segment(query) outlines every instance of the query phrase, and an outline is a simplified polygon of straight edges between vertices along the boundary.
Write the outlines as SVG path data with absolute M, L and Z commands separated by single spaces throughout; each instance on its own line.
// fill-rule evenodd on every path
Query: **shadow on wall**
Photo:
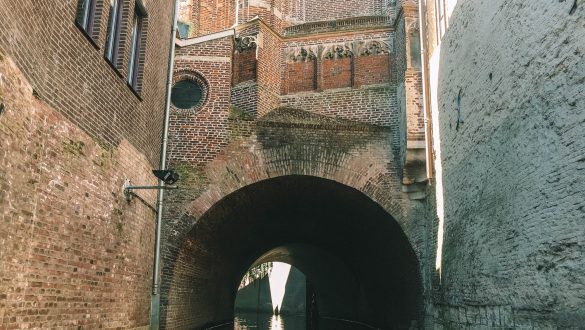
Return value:
M 585 250 L 585 237 L 583 227 L 585 184 L 582 179 L 582 157 L 585 146 L 583 131 L 585 100 L 583 87 L 585 28 L 581 22 L 585 10 L 580 1 L 534 2 L 511 0 L 471 1 L 447 1 L 446 14 L 448 27 L 442 41 L 429 57 L 435 148 L 437 163 L 437 204 L 440 223 L 438 230 L 439 247 L 437 265 L 441 272 L 441 284 L 437 283 L 435 323 L 457 327 L 459 322 L 448 317 L 464 310 L 472 325 L 489 324 L 500 327 L 578 328 L 583 326 L 585 311 L 585 266 L 582 261 Z
M 360 321 L 382 328 L 407 327 L 422 320 L 422 292 L 418 261 L 409 241 L 398 224 L 384 209 L 357 190 L 332 181 L 314 177 L 293 175 L 275 178 L 249 185 L 227 196 L 214 205 L 197 223 L 182 246 L 181 251 L 172 267 L 171 277 L 165 284 L 169 286 L 162 317 L 164 327 L 171 328 L 179 325 L 194 328 L 232 321 L 238 285 L 250 265 L 276 260 L 294 265 L 312 281 L 319 299 L 319 314 Z

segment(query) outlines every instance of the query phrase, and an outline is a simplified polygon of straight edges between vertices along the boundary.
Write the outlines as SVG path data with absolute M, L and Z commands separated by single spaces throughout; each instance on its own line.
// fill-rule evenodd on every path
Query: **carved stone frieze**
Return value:
M 390 54 L 390 44 L 384 41 L 380 40 L 371 40 L 369 41 L 364 41 L 359 43 L 357 47 L 357 54 L 360 56 L 367 56 L 385 54 Z
M 353 43 L 345 43 L 343 44 L 337 44 L 325 45 L 322 54 L 322 59 L 336 59 L 349 58 L 353 56 Z
M 239 36 L 235 38 L 235 54 L 240 53 L 251 50 L 255 50 L 257 46 L 257 41 L 256 36 L 251 36 L 241 37 Z
M 307 62 L 315 60 L 317 58 L 318 50 L 318 46 L 309 46 L 305 47 L 300 45 L 299 47 L 289 48 L 285 51 L 287 61 L 292 62 Z

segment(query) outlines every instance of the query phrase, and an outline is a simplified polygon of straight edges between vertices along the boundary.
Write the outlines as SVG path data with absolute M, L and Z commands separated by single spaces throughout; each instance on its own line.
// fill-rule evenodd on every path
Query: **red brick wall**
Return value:
M 390 82 L 390 54 L 380 54 L 382 55 L 355 57 L 355 73 L 354 82 L 356 87 L 360 87 L 366 85 L 377 84 L 381 84 Z
M 255 48 L 234 54 L 233 83 L 237 84 L 248 81 L 255 81 L 256 79 L 257 64 L 256 57 L 256 48 Z
M 77 1 L 48 0 L 44 1 L 2 1 L 0 8 L 0 100 L 6 107 L 0 117 L 0 281 L 0 329 L 29 328 L 47 329 L 60 328 L 148 328 L 155 216 L 153 208 L 155 193 L 141 192 L 143 201 L 136 199 L 128 203 L 122 194 L 122 186 L 126 177 L 136 184 L 156 184 L 150 170 L 158 166 L 159 160 L 172 6 L 161 0 L 149 0 L 146 4 L 148 20 L 143 86 L 138 97 L 127 84 L 130 33 L 134 0 L 125 1 L 120 61 L 111 66 L 103 57 L 109 8 L 104 8 L 95 25 L 100 28 L 89 37 L 75 25 Z
M 155 192 L 140 191 L 143 201 L 135 199 L 128 204 L 122 193 L 122 185 L 126 178 L 139 185 L 154 185 L 156 181 L 150 172 L 152 165 L 141 152 L 124 139 L 117 147 L 104 147 L 58 111 L 32 95 L 32 87 L 12 62 L 0 55 L 0 97 L 5 105 L 5 111 L 0 117 L 0 223 L 0 329 L 109 328 L 147 328 L 149 324 L 150 296 L 154 242 Z
M 306 92 L 315 90 L 316 85 L 315 82 L 315 60 L 305 62 L 287 63 L 286 68 L 285 82 L 284 86 L 285 90 L 285 94 L 291 94 L 299 92 Z
M 116 146 L 125 138 L 147 155 L 152 164 L 158 164 L 159 158 L 166 79 L 165 65 L 167 61 L 172 8 L 165 0 L 152 0 L 147 2 L 148 22 L 143 86 L 140 98 L 136 96 L 127 84 L 130 30 L 132 15 L 126 12 L 124 21 L 126 42 L 122 46 L 121 65 L 114 70 L 103 57 L 109 11 L 109 5 L 104 9 L 100 18 L 101 26 L 94 46 L 75 24 L 77 1 L 50 0 L 43 2 L 41 11 L 37 0 L 17 1 L 3 1 L 0 7 L 0 46 L 16 63 L 42 99 L 91 136 L 110 146 Z M 126 10 L 134 10 L 134 0 L 126 1 Z
M 352 69 L 352 58 L 344 58 L 342 59 L 326 59 L 322 60 L 321 84 L 320 85 L 323 90 L 348 87 L 352 87 L 352 78 L 353 74 Z
M 308 22 L 330 20 L 351 17 L 366 16 L 383 15 L 382 8 L 382 0 L 346 0 L 342 1 L 334 0 L 322 0 L 318 1 L 306 1 L 306 6 L 305 13 L 306 17 L 305 21 Z
M 300 0 L 249 0 L 248 5 L 237 10 L 239 25 L 248 22 L 257 16 L 279 33 L 283 28 L 293 25 L 309 22 L 332 20 L 351 17 L 386 15 L 386 8 L 382 8 L 384 0 L 322 0 L 318 1 Z M 180 19 L 189 21 L 192 26 L 190 37 L 196 37 L 226 30 L 233 26 L 236 22 L 236 0 L 182 0 Z
M 248 114 L 255 118 L 257 110 L 258 104 L 258 84 L 252 81 L 248 81 L 237 85 L 232 87 L 231 96 L 231 106 Z
M 280 103 L 279 96 L 281 92 L 281 75 L 283 71 L 284 56 L 281 48 L 282 44 L 281 38 L 265 25 L 261 24 L 260 31 L 262 39 L 259 51 L 258 66 L 258 86 L 259 90 L 258 113 L 261 116 L 278 107 Z
M 227 135 L 226 131 L 228 114 L 230 102 L 230 90 L 232 78 L 232 64 L 233 38 L 230 36 L 176 49 L 175 74 L 175 79 L 183 73 L 191 73 L 201 76 L 208 84 L 208 97 L 201 108 L 189 110 L 175 109 L 171 111 L 169 157 L 171 163 L 176 162 L 185 162 L 193 164 L 203 164 L 214 158 L 217 153 L 226 143 Z

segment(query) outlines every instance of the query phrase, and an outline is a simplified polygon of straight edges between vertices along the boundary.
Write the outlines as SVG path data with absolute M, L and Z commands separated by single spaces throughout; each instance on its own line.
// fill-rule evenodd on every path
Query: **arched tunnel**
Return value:
M 301 270 L 313 284 L 317 295 L 320 316 L 345 319 L 362 322 L 381 329 L 403 329 L 422 320 L 422 288 L 417 257 L 401 227 L 383 208 L 360 191 L 334 181 L 315 177 L 292 175 L 265 180 L 244 187 L 221 199 L 200 218 L 189 233 L 172 265 L 166 265 L 173 270 L 165 280 L 169 289 L 164 301 L 162 320 L 165 328 L 204 329 L 209 326 L 231 321 L 234 316 L 234 302 L 242 276 L 253 265 L 271 261 L 285 262 Z

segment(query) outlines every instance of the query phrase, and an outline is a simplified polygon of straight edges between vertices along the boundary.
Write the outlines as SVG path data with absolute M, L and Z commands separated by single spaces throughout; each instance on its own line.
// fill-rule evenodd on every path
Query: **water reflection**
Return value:
M 302 330 L 308 329 L 305 316 L 285 315 L 277 316 L 269 314 L 237 314 L 234 320 L 233 329 L 231 325 L 215 329 L 230 330 L 232 329 L 237 330 Z M 317 330 L 359 330 L 372 329 L 372 328 L 353 323 L 349 323 L 327 319 L 321 319 L 318 323 Z
M 234 330 L 248 330 L 250 329 L 267 330 L 306 329 L 306 321 L 305 317 L 299 316 L 278 316 L 267 314 L 237 314 L 234 320 Z

